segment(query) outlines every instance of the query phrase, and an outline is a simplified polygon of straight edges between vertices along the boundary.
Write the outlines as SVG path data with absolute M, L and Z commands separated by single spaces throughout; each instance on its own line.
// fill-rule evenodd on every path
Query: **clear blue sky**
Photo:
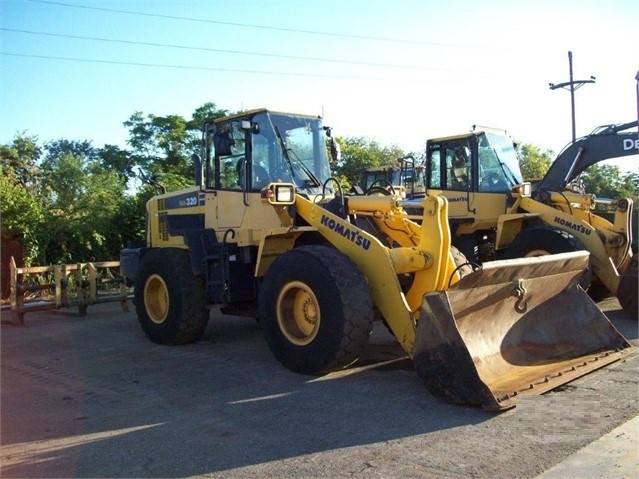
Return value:
M 122 125 L 135 111 L 159 115 L 178 114 L 188 118 L 196 108 L 209 101 L 231 111 L 260 107 L 323 115 L 337 136 L 362 136 L 411 151 L 422 150 L 426 138 L 468 131 L 473 123 L 506 129 L 519 141 L 557 152 L 571 139 L 570 92 L 550 89 L 548 84 L 569 81 L 568 51 L 572 51 L 574 80 L 596 78 L 596 83 L 585 85 L 575 93 L 577 136 L 585 134 L 601 124 L 627 122 L 637 118 L 636 75 L 639 68 L 639 2 L 632 0 L 527 1 L 291 0 L 184 1 L 130 0 L 0 0 L 0 144 L 10 143 L 17 132 L 26 131 L 44 141 L 60 139 L 91 140 L 96 148 L 112 143 L 126 148 L 127 131 Z

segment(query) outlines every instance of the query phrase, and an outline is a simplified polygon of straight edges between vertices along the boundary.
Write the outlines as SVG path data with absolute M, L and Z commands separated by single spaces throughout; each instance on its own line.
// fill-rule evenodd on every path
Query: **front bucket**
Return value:
M 588 252 L 575 252 L 531 258 L 526 258 L 485 263 L 482 269 L 465 277 L 446 291 L 426 294 L 422 304 L 412 356 L 418 373 L 431 393 L 452 402 L 475 405 L 491 410 L 505 409 L 515 406 L 517 396 L 542 394 L 621 358 L 631 346 L 578 284 L 588 264 Z

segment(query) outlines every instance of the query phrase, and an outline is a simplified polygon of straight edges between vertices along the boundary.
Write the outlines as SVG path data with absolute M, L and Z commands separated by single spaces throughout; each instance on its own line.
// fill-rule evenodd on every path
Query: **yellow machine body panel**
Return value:
M 148 229 L 147 242 L 149 246 L 160 247 L 185 247 L 181 225 L 192 226 L 199 221 L 198 226 L 215 232 L 218 241 L 222 242 L 227 231 L 233 230 L 233 237 L 227 239 L 241 246 L 258 246 L 267 231 L 273 228 L 290 226 L 292 222 L 290 216 L 279 214 L 277 210 L 260 200 L 260 193 L 247 193 L 244 198 L 248 205 L 242 204 L 242 195 L 231 191 L 203 191 L 197 187 L 156 196 L 147 203 L 147 214 L 151 221 Z M 176 226 L 172 232 L 170 216 L 176 217 Z
M 459 236 L 470 234 L 476 231 L 494 227 L 501 215 L 507 212 L 506 196 L 504 194 L 484 192 L 460 191 L 442 190 L 432 189 L 427 191 L 428 195 L 444 196 L 448 202 L 448 216 L 450 221 L 459 223 L 455 234 Z
M 207 204 L 206 195 L 197 187 L 192 188 L 172 193 L 167 193 L 156 196 L 147 202 L 146 208 L 147 214 L 147 247 L 171 247 L 186 248 L 182 234 L 171 234 L 169 224 L 164 220 L 167 215 L 175 216 L 179 215 L 191 217 L 203 217 L 211 206 Z
M 604 285 L 615 295 L 619 284 L 619 273 L 632 256 L 632 252 L 628 247 L 631 236 L 629 224 L 630 216 L 624 215 L 627 223 L 618 228 L 607 220 L 575 206 L 568 211 L 547 205 L 528 197 L 520 199 L 519 205 L 520 209 L 537 215 L 546 224 L 568 231 L 583 244 L 590 253 L 590 259 L 594 272 Z M 630 203 L 630 211 L 632 211 L 632 203 Z

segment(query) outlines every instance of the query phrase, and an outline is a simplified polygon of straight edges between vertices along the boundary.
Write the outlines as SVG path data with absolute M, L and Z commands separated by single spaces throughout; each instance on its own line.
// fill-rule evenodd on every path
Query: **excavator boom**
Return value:
M 621 124 L 600 127 L 593 132 L 567 145 L 557 157 L 542 180 L 538 184 L 537 191 L 547 190 L 552 191 L 562 191 L 581 173 L 590 166 L 603 160 L 639 154 L 639 137 L 636 131 L 627 131 L 633 128 L 637 128 L 638 122 L 633 121 Z

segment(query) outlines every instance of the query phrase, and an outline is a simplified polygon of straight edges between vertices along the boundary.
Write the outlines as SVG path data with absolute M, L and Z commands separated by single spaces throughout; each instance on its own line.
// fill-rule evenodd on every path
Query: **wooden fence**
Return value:
M 123 311 L 128 311 L 128 289 L 125 280 L 120 273 L 120 261 L 80 263 L 75 264 L 29 267 L 17 267 L 14 258 L 10 258 L 10 309 L 13 323 L 24 325 L 24 314 L 31 312 L 73 307 L 77 306 L 80 315 L 85 316 L 89 305 L 117 301 L 121 303 Z

